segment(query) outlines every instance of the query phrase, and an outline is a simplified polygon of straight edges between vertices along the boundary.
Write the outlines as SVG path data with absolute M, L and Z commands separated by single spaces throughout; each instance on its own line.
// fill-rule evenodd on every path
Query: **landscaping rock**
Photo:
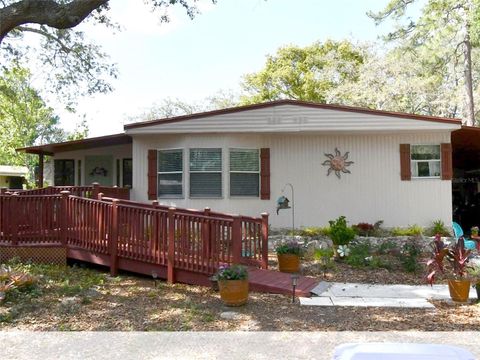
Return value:
M 239 313 L 231 311 L 225 311 L 220 314 L 220 316 L 222 319 L 231 320 L 238 320 L 242 317 L 241 316 Z

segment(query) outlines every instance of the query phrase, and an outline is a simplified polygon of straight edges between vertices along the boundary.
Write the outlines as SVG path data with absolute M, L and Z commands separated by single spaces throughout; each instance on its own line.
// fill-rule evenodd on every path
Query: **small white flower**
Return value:
M 342 257 L 346 257 L 350 254 L 350 250 L 347 245 L 340 245 L 337 250 L 337 251 L 341 258 Z
M 369 256 L 365 258 L 365 261 L 369 262 L 372 261 L 373 257 L 371 256 Z

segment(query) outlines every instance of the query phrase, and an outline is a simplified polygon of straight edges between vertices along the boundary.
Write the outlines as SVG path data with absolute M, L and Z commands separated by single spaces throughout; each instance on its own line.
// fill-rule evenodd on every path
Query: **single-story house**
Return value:
M 0 187 L 4 187 L 12 189 L 22 189 L 26 177 L 28 173 L 28 167 L 23 166 L 0 165 Z
M 289 227 L 292 223 L 292 210 L 283 210 L 276 214 L 277 199 L 283 194 L 295 208 L 295 226 L 321 226 L 343 214 L 351 223 L 384 221 L 385 226 L 429 225 L 433 220 L 441 220 L 446 224 L 452 223 L 453 195 L 472 199 L 479 190 L 477 178 L 468 183 L 457 180 L 480 171 L 480 129 L 462 126 L 461 120 L 288 100 L 271 102 L 124 125 L 125 133 L 70 142 L 29 147 L 18 151 L 53 156 L 55 185 L 85 185 L 95 181 L 105 185 L 131 186 L 131 199 L 142 202 L 157 200 L 162 204 L 180 207 L 200 209 L 209 207 L 217 211 L 247 215 L 257 215 L 265 211 L 271 213 L 270 222 L 273 227 Z M 470 161 L 463 161 L 468 154 Z

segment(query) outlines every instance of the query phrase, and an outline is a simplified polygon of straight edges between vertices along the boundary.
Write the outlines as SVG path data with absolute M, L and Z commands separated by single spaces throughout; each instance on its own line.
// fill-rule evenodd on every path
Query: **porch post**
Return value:
M 38 154 L 39 158 L 39 166 L 37 183 L 37 187 L 39 188 L 43 188 L 44 184 L 44 153 L 41 152 Z

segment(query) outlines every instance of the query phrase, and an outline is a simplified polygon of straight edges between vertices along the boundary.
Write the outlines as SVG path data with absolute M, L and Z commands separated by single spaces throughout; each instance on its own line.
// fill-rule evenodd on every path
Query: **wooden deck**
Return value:
M 249 270 L 249 277 L 250 289 L 254 291 L 281 294 L 292 294 L 292 283 L 291 274 L 278 272 L 279 271 L 260 269 L 251 267 Z M 297 281 L 296 291 L 295 292 L 297 296 L 310 297 L 310 292 L 319 282 L 318 280 L 304 276 L 300 276 Z

